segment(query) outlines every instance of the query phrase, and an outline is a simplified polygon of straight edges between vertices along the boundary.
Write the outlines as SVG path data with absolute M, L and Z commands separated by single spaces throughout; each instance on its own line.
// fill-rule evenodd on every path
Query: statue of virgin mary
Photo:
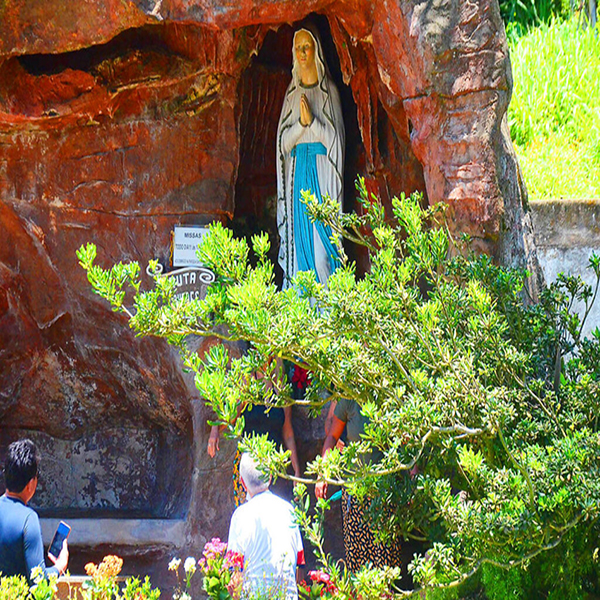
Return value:
M 328 73 L 319 36 L 308 29 L 300 29 L 294 34 L 292 80 L 287 89 L 278 126 L 277 146 L 278 188 L 277 221 L 280 240 L 279 261 L 284 273 L 284 288 L 289 287 L 291 278 L 299 271 L 313 270 L 319 282 L 325 284 L 336 267 L 338 252 L 331 240 L 331 229 L 319 222 L 311 223 L 302 199 L 302 190 L 309 191 L 320 201 L 327 193 L 342 206 L 344 146 L 344 128 L 339 94 Z

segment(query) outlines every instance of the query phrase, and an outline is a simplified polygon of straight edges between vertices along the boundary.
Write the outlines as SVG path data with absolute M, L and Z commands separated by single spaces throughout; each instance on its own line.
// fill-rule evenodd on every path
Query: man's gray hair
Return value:
M 245 485 L 250 496 L 252 496 L 269 488 L 270 482 L 270 477 L 261 472 L 257 467 L 255 462 L 249 453 L 244 453 L 241 458 L 240 463 L 240 475 Z

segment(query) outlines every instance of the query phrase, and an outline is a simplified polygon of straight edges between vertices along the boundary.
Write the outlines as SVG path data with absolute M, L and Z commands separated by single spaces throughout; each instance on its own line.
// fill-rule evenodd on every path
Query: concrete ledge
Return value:
M 538 247 L 559 247 L 572 249 L 578 247 L 596 248 L 600 247 L 600 199 L 576 200 L 561 199 L 557 200 L 531 201 L 530 204 L 533 217 L 536 243 Z
M 593 272 L 588 266 L 592 252 L 600 253 L 600 200 L 566 200 L 534 201 L 530 202 L 533 218 L 535 238 L 539 260 L 548 283 L 555 281 L 559 273 L 578 275 L 588 284 L 595 285 L 595 277 Z M 600 322 L 600 297 L 593 307 L 587 319 L 583 333 L 588 337 Z M 583 316 L 585 306 L 576 302 L 575 309 Z
M 102 544 L 108 544 L 116 546 L 169 546 L 180 547 L 184 545 L 186 525 L 186 520 L 146 519 L 94 519 L 77 518 L 66 520 L 72 529 L 69 539 L 69 545 L 76 547 L 92 547 Z M 43 539 L 45 545 L 49 545 L 60 519 L 50 518 L 40 519 Z

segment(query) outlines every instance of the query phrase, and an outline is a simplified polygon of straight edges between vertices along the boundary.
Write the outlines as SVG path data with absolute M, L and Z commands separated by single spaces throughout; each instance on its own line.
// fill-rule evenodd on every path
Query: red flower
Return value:
M 307 574 L 313 582 L 318 583 L 323 585 L 323 589 L 321 591 L 321 597 L 325 591 L 330 594 L 334 594 L 338 592 L 338 589 L 335 585 L 331 580 L 330 575 L 323 571 L 319 570 L 317 571 L 311 571 Z
M 306 387 L 310 381 L 310 377 L 309 376 L 308 371 L 302 368 L 295 364 L 294 371 L 292 377 L 292 382 L 297 384 L 297 387 L 302 390 L 306 388 Z
M 325 584 L 326 591 L 331 594 L 333 595 L 337 593 L 338 591 L 337 587 L 331 582 L 329 582 Z
M 238 552 L 234 551 L 228 550 L 225 556 L 225 566 L 233 568 L 237 568 L 242 571 L 244 567 L 244 555 Z

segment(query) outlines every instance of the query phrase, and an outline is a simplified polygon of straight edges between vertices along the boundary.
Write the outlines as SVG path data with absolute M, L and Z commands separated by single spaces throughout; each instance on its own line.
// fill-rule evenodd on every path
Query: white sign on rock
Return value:
M 202 300 L 206 297 L 207 289 L 215 280 L 215 274 L 208 269 L 201 267 L 187 267 L 172 271 L 166 274 L 167 277 L 171 277 L 175 279 L 177 288 L 175 294 L 176 298 L 184 297 L 188 300 Z
M 173 267 L 203 266 L 197 256 L 196 251 L 203 236 L 208 233 L 208 228 L 196 226 L 174 226 L 173 257 Z

